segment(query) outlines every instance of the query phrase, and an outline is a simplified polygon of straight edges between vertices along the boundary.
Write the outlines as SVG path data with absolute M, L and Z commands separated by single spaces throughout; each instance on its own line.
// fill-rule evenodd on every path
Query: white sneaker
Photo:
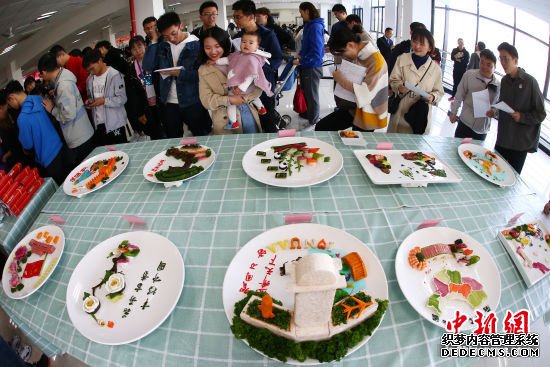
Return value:
M 315 124 L 311 124 L 302 129 L 302 131 L 306 131 L 307 132 L 311 131 L 315 131 L 316 123 Z
M 20 357 L 24 362 L 28 362 L 30 360 L 32 353 L 32 347 L 29 345 L 24 345 L 19 349 L 18 353 Z

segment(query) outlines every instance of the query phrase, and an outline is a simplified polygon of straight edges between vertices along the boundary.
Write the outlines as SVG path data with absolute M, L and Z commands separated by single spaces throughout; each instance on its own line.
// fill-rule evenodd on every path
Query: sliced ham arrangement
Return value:
M 55 246 L 47 244 L 43 242 L 37 241 L 33 239 L 31 239 L 29 243 L 29 245 L 31 248 L 31 252 L 39 256 L 41 256 L 45 254 L 52 254 L 55 250 Z

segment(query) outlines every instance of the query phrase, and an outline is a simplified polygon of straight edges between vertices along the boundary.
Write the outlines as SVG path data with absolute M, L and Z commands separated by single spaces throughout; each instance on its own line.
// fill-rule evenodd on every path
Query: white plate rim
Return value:
M 199 176 L 207 171 L 214 163 L 216 159 L 216 154 L 213 149 L 203 144 L 198 143 L 202 148 L 210 149 L 211 155 L 204 166 L 200 161 L 196 163 L 202 166 L 204 170 L 197 174 L 191 177 L 181 180 L 168 182 L 164 182 L 160 181 L 153 176 L 153 177 L 148 176 L 147 167 L 154 161 L 158 160 L 162 158 L 171 159 L 165 153 L 167 149 L 165 149 L 161 152 L 160 152 L 150 159 L 148 161 L 144 166 L 142 172 L 145 179 L 150 182 L 158 184 L 174 184 L 187 181 Z M 172 147 L 180 148 L 184 145 L 179 144 Z
M 64 181 L 62 186 L 65 194 L 75 197 L 80 198 L 88 194 L 98 190 L 109 184 L 122 174 L 129 164 L 129 158 L 128 154 L 122 151 L 111 151 L 100 153 L 94 156 L 89 158 L 82 162 L 76 167 L 71 171 Z M 123 156 L 122 161 L 126 161 L 124 165 L 117 169 L 118 173 L 111 175 L 105 183 L 100 186 L 95 186 L 92 190 L 88 190 L 77 194 L 71 192 L 70 184 L 70 178 L 72 177 L 85 166 L 87 166 L 101 159 L 111 158 L 113 156 Z
M 485 148 L 481 145 L 470 143 L 465 143 L 459 145 L 457 149 L 458 154 L 461 159 L 468 168 L 482 178 L 491 183 L 501 187 L 510 187 L 515 185 L 517 181 L 516 175 L 515 171 L 510 165 L 498 152 L 494 151 Z M 497 182 L 485 176 L 477 170 L 471 165 L 470 160 L 465 157 L 462 153 L 467 149 L 474 151 L 478 153 L 488 151 L 496 155 L 499 159 L 499 165 L 506 169 L 506 177 L 514 177 L 511 183 L 502 182 L 502 183 Z
M 322 183 L 331 179 L 341 171 L 343 167 L 343 156 L 337 148 L 330 144 L 315 138 L 303 137 L 294 137 L 276 138 L 264 141 L 252 147 L 243 155 L 242 164 L 243 169 L 248 176 L 256 181 L 270 186 L 286 188 L 296 188 L 313 186 Z M 299 184 L 293 184 L 288 182 L 288 180 L 272 181 L 267 182 L 256 176 L 253 168 L 246 166 L 248 165 L 247 161 L 256 158 L 256 151 L 262 149 L 258 148 L 264 144 L 269 146 L 272 145 L 291 144 L 294 142 L 305 142 L 310 145 L 320 144 L 332 150 L 330 164 L 335 164 L 338 159 L 338 166 L 335 166 L 334 172 L 321 179 L 307 183 Z
M 3 276 L 2 283 L 4 292 L 8 297 L 16 300 L 28 297 L 40 289 L 49 279 L 57 267 L 63 254 L 65 245 L 65 235 L 63 231 L 60 227 L 53 225 L 45 225 L 30 232 L 22 239 L 18 242 L 11 252 L 6 261 L 3 271 Z M 39 232 L 52 232 L 52 227 L 60 237 L 60 243 L 55 245 L 58 252 L 57 261 L 39 286 L 24 296 L 15 296 L 11 293 L 11 289 L 9 286 L 8 270 L 16 251 L 23 242 L 28 242 L 32 239 L 34 239 Z M 43 266 L 47 266 L 45 263 Z

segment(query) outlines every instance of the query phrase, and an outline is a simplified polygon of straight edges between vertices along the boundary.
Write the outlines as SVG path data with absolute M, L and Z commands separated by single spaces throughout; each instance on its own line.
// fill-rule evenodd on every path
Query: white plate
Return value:
M 474 172 L 486 180 L 494 184 L 505 187 L 515 185 L 516 181 L 516 176 L 515 172 L 505 159 L 504 159 L 497 153 L 486 149 L 482 146 L 470 143 L 458 145 L 458 154 L 464 163 Z M 468 150 L 483 158 L 488 151 L 497 157 L 493 167 L 496 167 L 494 169 L 490 168 L 488 173 L 479 162 L 468 158 L 462 153 L 466 150 Z M 498 173 L 494 172 L 498 169 L 502 170 Z
M 214 162 L 216 157 L 214 151 L 207 146 L 201 145 L 202 148 L 211 149 L 211 156 L 200 160 L 192 166 L 197 165 L 201 166 L 205 169 L 196 175 L 183 180 L 168 182 L 159 181 L 154 175 L 155 172 L 166 169 L 170 166 L 183 166 L 183 161 L 170 156 L 166 156 L 166 149 L 149 160 L 143 169 L 143 176 L 149 181 L 155 183 L 168 184 L 171 186 L 196 177 L 205 172 Z M 179 148 L 183 145 L 180 145 L 176 148 Z
M 331 145 L 316 139 L 301 137 L 289 137 L 285 138 L 277 138 L 263 142 L 253 147 L 244 155 L 242 163 L 244 171 L 252 178 L 262 183 L 273 186 L 280 187 L 302 187 L 311 186 L 328 180 L 337 174 L 343 166 L 343 158 L 340 152 L 336 148 Z M 272 165 L 274 166 L 279 164 L 261 164 L 261 158 L 271 159 L 274 163 L 272 146 L 305 142 L 309 148 L 320 148 L 319 153 L 323 154 L 330 157 L 330 162 L 324 162 L 322 157 L 315 168 L 306 164 L 302 167 L 300 172 L 295 171 L 291 176 L 289 175 L 284 179 L 279 179 L 275 178 L 275 172 L 271 171 L 267 171 L 267 166 Z M 255 155 L 258 151 L 263 151 L 267 153 L 265 157 Z
M 462 178 L 449 166 L 438 157 L 434 152 L 419 150 L 354 150 L 354 153 L 366 173 L 373 183 L 378 185 L 397 184 L 407 187 L 422 187 L 426 186 L 430 183 L 454 183 L 461 182 Z M 413 153 L 419 151 L 432 157 L 435 158 L 435 162 L 434 169 L 444 169 L 448 177 L 443 177 L 432 175 L 420 169 L 413 161 L 407 160 L 402 157 L 402 153 Z M 391 165 L 390 173 L 386 174 L 370 163 L 366 156 L 368 154 L 377 154 L 386 156 L 387 160 Z M 408 169 L 411 172 L 412 178 L 405 175 L 400 171 Z
M 347 130 L 340 130 L 338 131 L 338 135 L 341 139 L 343 144 L 354 146 L 352 145 L 365 146 L 366 142 L 363 137 L 361 132 L 349 129 L 345 129 Z M 342 137 L 341 133 L 348 130 L 352 131 L 355 135 L 355 137 Z
M 271 283 L 266 287 L 267 291 L 272 297 L 280 300 L 285 308 L 294 309 L 294 297 L 286 291 L 289 280 L 289 276 L 280 276 L 279 269 L 284 263 L 313 252 L 339 253 L 346 254 L 353 251 L 358 252 L 365 264 L 368 274 L 367 278 L 354 282 L 352 278 L 347 282 L 355 284 L 354 292 L 364 289 L 374 298 L 388 299 L 388 287 L 385 273 L 376 255 L 363 243 L 355 237 L 339 229 L 323 225 L 306 223 L 287 225 L 271 229 L 257 236 L 248 242 L 234 257 L 226 272 L 223 285 L 223 302 L 226 315 L 231 325 L 233 319 L 235 303 L 246 296 L 240 290 L 248 273 L 254 277 L 249 284 L 250 290 L 256 290 L 260 288 L 266 272 L 266 266 L 273 268 L 273 273 L 266 278 Z M 328 243 L 333 242 L 332 251 L 308 249 L 292 250 L 287 246 L 285 250 L 275 244 L 279 241 L 289 240 L 294 237 L 299 237 L 303 245 L 305 240 L 314 240 L 316 245 L 322 238 Z M 287 363 L 298 365 L 307 365 L 320 364 L 317 360 L 309 359 L 302 363 L 295 360 L 289 359 Z M 366 343 L 370 337 L 366 337 L 363 341 L 350 350 L 348 354 L 352 353 Z M 259 258 L 258 250 L 266 249 L 267 253 L 263 257 Z M 276 246 L 276 254 L 269 250 L 270 245 Z M 257 264 L 254 270 L 250 269 L 251 262 Z M 274 266 L 269 264 L 276 255 Z
M 172 242 L 159 234 L 143 231 L 138 231 L 120 234 L 103 241 L 86 254 L 75 268 L 68 284 L 66 299 L 69 316 L 76 329 L 87 338 L 101 344 L 114 345 L 130 343 L 147 335 L 159 327 L 171 313 L 178 302 L 184 284 L 184 263 L 178 250 Z M 82 310 L 84 292 L 91 293 L 91 288 L 98 283 L 113 264 L 111 259 L 107 257 L 124 239 L 140 248 L 140 253 L 135 257 L 130 257 L 129 262 L 122 267 L 126 284 L 122 299 L 113 302 L 105 297 L 105 285 L 95 291 L 101 305 L 95 316 L 99 319 L 115 322 L 113 328 L 99 326 L 93 318 Z M 123 313 L 126 308 L 131 308 L 130 313 L 124 318 Z M 141 278 L 147 270 L 149 277 L 142 282 Z M 149 287 L 156 287 L 156 293 L 147 295 L 148 290 L 155 291 Z M 158 274 L 161 281 L 153 283 L 153 278 Z M 137 299 L 133 305 L 129 305 L 132 295 Z M 165 263 L 164 270 L 158 270 L 161 261 Z M 136 291 L 138 283 L 142 283 L 142 291 Z M 149 307 L 142 310 L 143 305 L 147 300 Z
M 426 306 L 428 299 L 433 293 L 431 286 L 433 275 L 443 268 L 460 271 L 461 275 L 473 278 L 481 283 L 485 292 L 488 296 L 478 310 L 486 314 L 485 306 L 489 306 L 491 311 L 495 311 L 499 303 L 501 291 L 501 285 L 499 271 L 489 252 L 472 237 L 455 229 L 443 227 L 431 227 L 415 231 L 407 237 L 398 249 L 395 262 L 396 276 L 400 287 L 407 300 L 418 313 L 427 320 L 438 326 L 445 328 L 445 321 L 453 320 L 457 309 L 473 320 L 476 312 L 466 302 L 458 301 L 449 301 L 448 306 L 441 310 L 443 314 L 436 320 L 431 310 Z M 459 238 L 480 258 L 478 263 L 468 266 L 457 263 L 453 256 L 440 256 L 434 259 L 428 260 L 428 264 L 424 270 L 420 271 L 411 267 L 408 262 L 409 251 L 416 246 L 423 247 L 437 243 L 448 244 L 452 243 Z M 471 329 L 475 326 L 471 320 L 462 325 L 462 329 Z
M 48 279 L 55 269 L 63 252 L 65 243 L 65 237 L 63 231 L 58 226 L 48 225 L 39 228 L 27 234 L 14 248 L 7 260 L 3 270 L 2 285 L 7 296 L 13 299 L 21 299 L 29 296 L 39 289 Z M 18 249 L 24 246 L 30 251 L 29 241 L 32 239 L 42 242 L 46 242 L 47 238 L 42 237 L 47 231 L 53 240 L 58 235 L 58 241 L 55 245 L 53 241 L 49 243 L 55 247 L 55 251 L 51 254 L 39 256 L 33 253 L 27 260 L 25 264 L 20 264 L 22 272 L 18 273 L 22 276 L 26 265 L 41 260 L 45 260 L 42 266 L 42 271 L 40 276 L 29 278 L 21 278 L 21 283 L 25 286 L 19 291 L 11 293 L 10 278 L 11 278 L 9 269 L 11 264 Z M 38 233 L 42 233 L 41 238 L 38 238 Z
M 121 174 L 126 168 L 129 162 L 129 157 L 125 152 L 119 151 L 111 151 L 107 152 L 101 153 L 84 161 L 69 173 L 63 184 L 63 191 L 68 195 L 79 198 L 87 194 L 95 191 L 103 187 L 108 184 Z M 120 161 L 116 162 L 117 169 L 112 172 L 108 179 L 104 184 L 100 183 L 98 184 L 91 190 L 86 187 L 86 183 L 93 177 L 97 175 L 96 173 L 76 184 L 72 183 L 76 180 L 97 161 L 110 159 L 112 157 L 123 157 Z
M 545 267 L 550 268 L 550 246 L 545 243 L 544 235 L 550 235 L 549 231 L 541 221 L 534 221 L 508 227 L 499 231 L 498 238 L 506 249 L 522 276 L 528 287 L 532 286 L 550 273 L 544 273 L 540 270 L 531 266 L 530 263 L 542 263 Z M 510 240 L 503 236 L 503 230 L 511 230 L 524 224 L 535 224 L 541 231 L 541 236 L 534 236 L 530 235 L 520 236 L 529 240 L 529 242 L 523 245 L 519 242 L 515 240 Z M 517 253 L 519 248 L 528 259 L 525 260 Z

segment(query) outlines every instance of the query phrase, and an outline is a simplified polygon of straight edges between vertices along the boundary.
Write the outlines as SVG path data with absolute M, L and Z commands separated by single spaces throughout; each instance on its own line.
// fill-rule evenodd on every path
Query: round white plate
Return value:
M 166 149 L 149 160 L 143 169 L 143 176 L 149 181 L 154 183 L 169 184 L 173 184 L 191 179 L 198 176 L 206 171 L 214 162 L 216 157 L 214 151 L 207 146 L 201 145 L 202 148 L 211 149 L 211 156 L 203 159 L 192 165 L 198 165 L 204 167 L 203 171 L 196 175 L 183 180 L 168 182 L 164 182 L 160 181 L 155 177 L 154 173 L 163 170 L 168 169 L 169 166 L 183 166 L 183 161 L 170 156 L 166 156 Z M 179 144 L 177 148 L 182 147 Z
M 510 166 L 508 162 L 504 159 L 496 152 L 485 149 L 484 147 L 476 144 L 467 143 L 459 145 L 458 150 L 458 154 L 464 163 L 478 175 L 488 181 L 494 184 L 505 187 L 515 185 L 516 181 L 516 177 L 514 169 Z M 467 149 L 482 159 L 486 159 L 485 154 L 489 152 L 497 156 L 497 160 L 493 166 L 490 168 L 488 173 L 479 162 L 480 161 L 467 158 L 463 153 Z
M 38 290 L 48 279 L 55 269 L 63 252 L 65 243 L 65 237 L 63 231 L 58 226 L 48 225 L 39 228 L 27 234 L 14 248 L 7 260 L 3 270 L 2 285 L 7 296 L 13 299 L 21 299 L 29 296 Z M 26 263 L 19 263 L 22 270 L 19 274 L 21 278 L 21 283 L 25 286 L 19 291 L 11 292 L 10 279 L 11 279 L 10 266 L 18 249 L 24 246 L 30 251 L 29 243 L 31 239 L 41 242 L 46 242 L 47 238 L 43 237 L 47 231 L 52 238 L 49 244 L 55 246 L 54 253 L 40 256 L 33 253 L 26 261 Z M 42 266 L 41 275 L 30 278 L 22 278 L 26 265 L 41 260 L 45 260 Z M 53 243 L 53 238 L 58 237 L 57 243 Z M 42 233 L 41 238 L 38 238 L 39 233 Z
M 105 152 L 92 157 L 84 161 L 69 173 L 63 184 L 63 191 L 68 195 L 79 198 L 87 194 L 98 190 L 111 182 L 125 170 L 129 162 L 129 157 L 125 152 L 119 151 L 108 151 L 110 152 Z M 112 157 L 122 157 L 122 160 L 116 162 L 116 169 L 112 173 L 104 184 L 99 183 L 94 188 L 90 190 L 86 187 L 86 183 L 93 177 L 97 175 L 97 173 L 92 175 L 75 185 L 74 182 L 87 170 L 96 162 L 98 161 L 110 159 Z
M 480 306 L 479 310 L 484 313 L 488 312 L 484 307 L 489 306 L 489 311 L 495 311 L 499 303 L 501 291 L 501 283 L 498 269 L 489 252 L 478 242 L 472 237 L 455 229 L 443 227 L 431 227 L 418 230 L 409 235 L 400 246 L 397 253 L 395 263 L 397 280 L 402 291 L 408 301 L 417 312 L 426 319 L 436 325 L 445 328 L 445 321 L 455 320 L 455 310 L 459 310 L 473 320 L 476 316 L 475 311 L 468 303 L 461 301 L 446 301 L 446 307 L 441 309 L 442 315 L 435 319 L 433 311 L 426 306 L 429 297 L 434 293 L 431 285 L 433 276 L 443 268 L 460 271 L 461 275 L 473 278 L 481 283 L 485 292 L 488 296 Z M 428 265 L 422 271 L 412 268 L 408 262 L 409 251 L 416 246 L 421 247 L 439 243 L 444 244 L 454 243 L 456 239 L 461 239 L 480 259 L 478 263 L 468 266 L 458 263 L 452 255 L 443 255 L 428 261 Z M 473 321 L 466 321 L 461 328 L 468 330 L 474 327 Z
M 178 302 L 184 283 L 184 265 L 183 260 L 176 246 L 168 239 L 158 234 L 144 231 L 137 231 L 120 234 L 103 241 L 86 254 L 75 268 L 68 284 L 66 299 L 69 316 L 76 329 L 87 338 L 101 344 L 114 345 L 130 343 L 147 335 L 159 327 L 171 313 Z M 101 320 L 114 322 L 113 328 L 99 326 L 93 318 L 82 310 L 84 292 L 92 294 L 91 288 L 99 283 L 106 271 L 113 267 L 112 259 L 107 257 L 124 239 L 140 248 L 140 253 L 135 257 L 129 257 L 129 262 L 118 269 L 123 272 L 126 283 L 122 299 L 113 302 L 106 297 L 105 285 L 97 289 L 95 294 L 101 305 L 95 316 Z M 123 317 L 125 309 L 131 309 L 125 318 Z M 156 274 L 161 281 L 153 282 Z M 132 295 L 137 299 L 130 305 Z M 148 271 L 146 280 L 141 279 Z M 141 282 L 141 290 L 136 290 Z M 165 264 L 163 270 L 161 262 Z M 146 308 L 142 308 L 146 301 Z
M 285 308 L 294 309 L 294 296 L 286 291 L 290 276 L 281 276 L 279 269 L 285 262 L 294 260 L 311 252 L 324 252 L 330 254 L 341 254 L 341 258 L 351 252 L 358 252 L 366 266 L 368 274 L 367 278 L 357 281 L 350 278 L 349 283 L 354 285 L 353 293 L 365 289 L 373 298 L 388 299 L 388 286 L 384 271 L 376 255 L 363 243 L 355 237 L 337 228 L 317 224 L 306 223 L 281 226 L 267 231 L 257 236 L 251 240 L 235 255 L 226 272 L 223 285 L 223 302 L 226 315 L 231 324 L 234 314 L 234 304 L 245 297 L 245 293 L 240 290 L 248 274 L 252 279 L 247 286 L 251 290 L 261 289 L 265 279 L 269 284 L 264 284 L 267 292 L 274 298 L 280 300 Z M 323 239 L 330 245 L 324 251 L 314 248 L 290 250 L 289 242 L 292 237 L 298 237 L 303 247 L 306 240 L 316 244 Z M 289 359 L 287 363 L 297 365 L 309 365 L 320 364 L 318 360 L 311 359 L 301 362 Z M 348 354 L 352 353 L 366 343 L 370 337 L 366 337 L 363 341 L 350 350 Z M 283 242 L 288 239 L 285 250 L 277 242 Z M 265 256 L 260 257 L 259 250 L 266 250 Z M 272 272 L 269 276 L 267 268 L 273 268 Z M 254 269 L 250 268 L 253 263 L 257 264 Z M 327 251 L 330 246 L 332 251 Z M 351 287 L 346 290 L 351 291 Z
M 244 155 L 242 163 L 244 171 L 252 178 L 262 183 L 273 186 L 280 187 L 302 187 L 311 186 L 328 180 L 336 175 L 343 168 L 343 158 L 340 152 L 336 148 L 331 145 L 316 139 L 301 137 L 289 137 L 285 138 L 277 138 L 263 142 L 253 147 Z M 274 165 L 278 165 L 278 161 L 273 159 L 273 151 L 270 147 L 301 142 L 306 143 L 308 148 L 320 148 L 319 152 L 325 156 L 330 157 L 330 162 L 324 162 L 322 157 L 315 167 L 309 166 L 305 163 L 300 172 L 293 168 L 293 174 L 283 179 L 275 178 L 275 171 L 267 171 L 267 166 Z M 261 158 L 272 159 L 272 164 L 261 164 Z M 257 156 L 257 151 L 262 151 L 266 152 L 266 156 Z

